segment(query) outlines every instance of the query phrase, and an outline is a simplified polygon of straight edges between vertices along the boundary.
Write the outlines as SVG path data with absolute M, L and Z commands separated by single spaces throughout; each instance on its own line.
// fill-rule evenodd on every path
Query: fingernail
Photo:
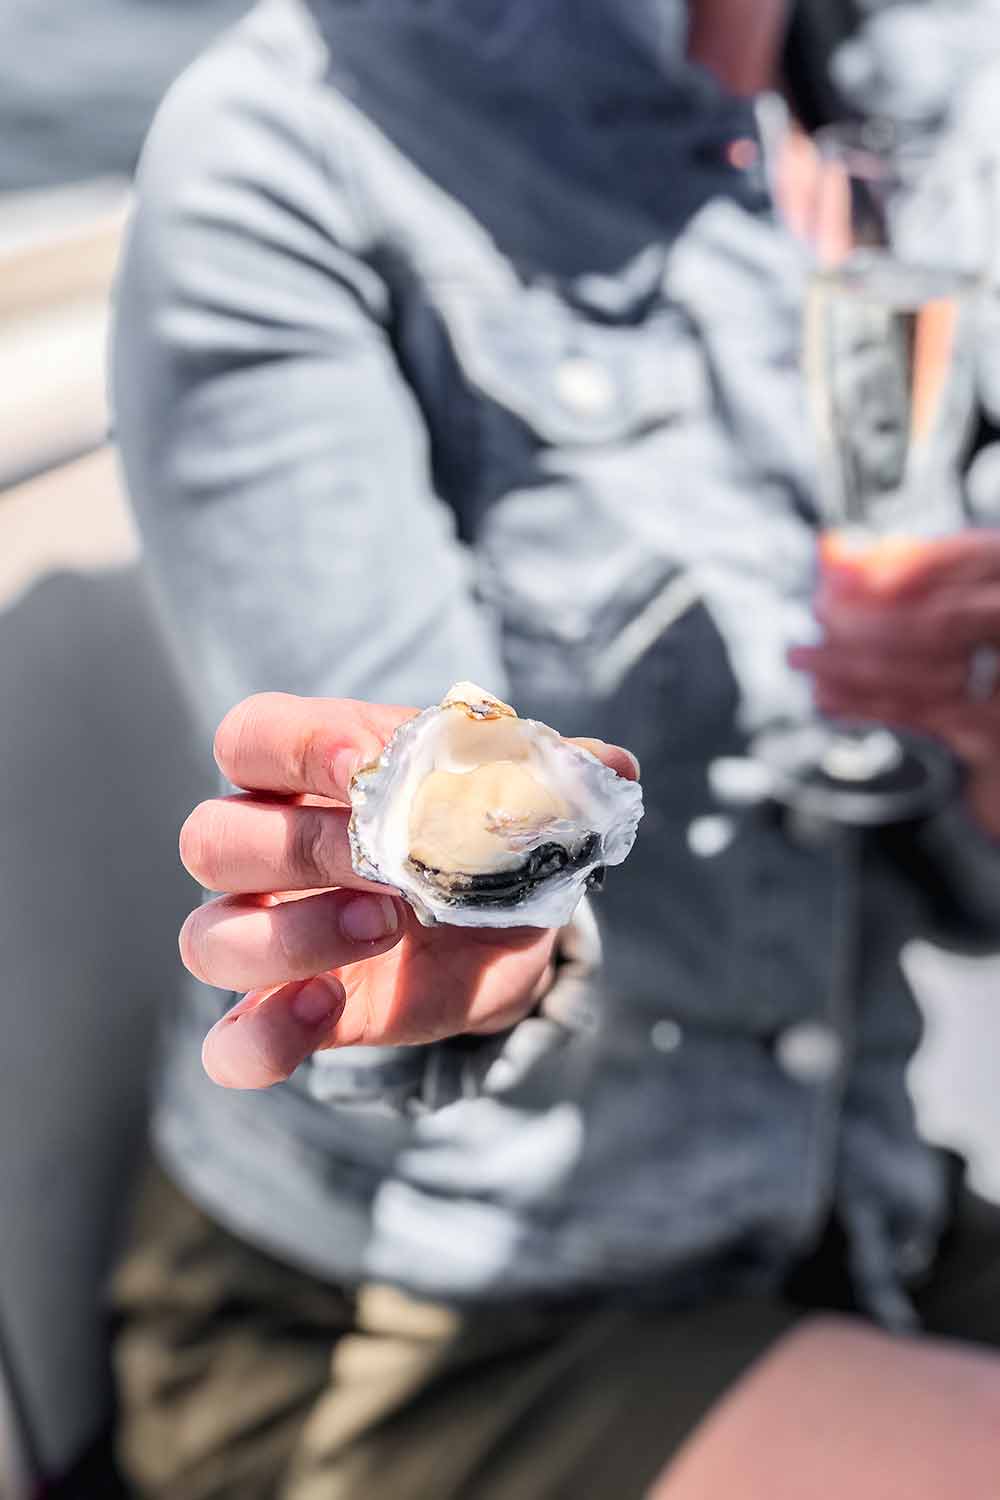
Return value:
M 641 772 L 640 763 L 633 753 L 623 747 L 601 739 L 589 737 L 578 737 L 569 742 L 594 756 L 608 767 L 609 761 L 619 756 L 626 757 L 631 766 L 635 780 L 639 781 Z M 625 774 L 610 766 L 620 775 Z
M 346 904 L 340 913 L 339 922 L 342 933 L 350 940 L 360 942 L 371 942 L 389 936 L 398 930 L 399 918 L 395 903 L 387 897 L 360 896 Z
M 633 768 L 635 779 L 638 782 L 641 778 L 641 767 L 639 759 L 630 751 L 623 747 L 618 747 L 621 753 L 625 755 Z
M 345 993 L 340 983 L 318 975 L 304 984 L 297 992 L 290 1005 L 291 1014 L 303 1026 L 316 1027 L 323 1023 L 329 1023 L 338 1017 L 344 1007 Z

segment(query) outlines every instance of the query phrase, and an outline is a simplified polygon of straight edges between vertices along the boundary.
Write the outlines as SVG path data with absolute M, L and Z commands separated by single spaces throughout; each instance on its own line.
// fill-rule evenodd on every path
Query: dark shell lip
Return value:
M 515 869 L 494 874 L 474 873 L 465 874 L 436 871 L 411 858 L 409 865 L 423 883 L 432 889 L 437 897 L 456 907 L 510 907 L 523 901 L 542 883 L 553 876 L 582 868 L 591 863 L 598 849 L 599 841 L 597 834 L 589 834 L 573 850 L 557 843 L 544 844 L 529 853 L 522 864 Z

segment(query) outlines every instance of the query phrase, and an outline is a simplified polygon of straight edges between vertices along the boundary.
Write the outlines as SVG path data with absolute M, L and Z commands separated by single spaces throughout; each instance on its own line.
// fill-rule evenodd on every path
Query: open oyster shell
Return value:
M 568 922 L 587 887 L 605 866 L 622 863 L 631 849 L 642 812 L 642 789 L 608 769 L 592 753 L 567 741 L 541 722 L 520 719 L 512 708 L 467 682 L 455 685 L 441 702 L 400 726 L 376 763 L 357 772 L 352 785 L 350 834 L 354 868 L 361 877 L 394 886 L 405 896 L 423 923 L 477 927 L 560 926 Z

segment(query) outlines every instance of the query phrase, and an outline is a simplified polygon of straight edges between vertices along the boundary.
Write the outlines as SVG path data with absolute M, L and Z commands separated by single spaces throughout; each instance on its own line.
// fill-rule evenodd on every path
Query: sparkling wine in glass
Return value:
M 939 537 L 966 525 L 960 469 L 975 413 L 976 307 L 989 271 L 993 246 L 994 193 L 991 163 L 946 146 L 934 150 L 878 121 L 830 127 L 818 133 L 810 238 L 815 259 L 804 319 L 804 366 L 820 461 L 821 567 L 829 563 L 852 567 L 875 586 L 895 569 L 904 569 Z M 868 725 L 823 726 L 817 723 L 801 743 L 794 778 L 805 802 L 840 822 L 880 824 L 928 812 L 953 792 L 956 769 L 941 745 L 908 732 Z
M 954 512 L 957 472 L 974 409 L 974 310 L 980 283 L 966 271 L 913 269 L 884 252 L 863 251 L 838 268 L 815 274 L 807 301 L 805 366 L 822 464 L 824 518 L 846 548 L 855 543 L 862 551 L 889 538 L 912 538 L 951 528 L 963 518 Z

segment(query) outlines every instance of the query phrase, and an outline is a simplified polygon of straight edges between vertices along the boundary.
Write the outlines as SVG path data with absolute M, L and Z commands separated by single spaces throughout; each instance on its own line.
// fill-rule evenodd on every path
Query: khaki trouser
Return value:
M 119 1460 L 137 1495 L 162 1500 L 565 1500 L 622 1500 L 639 1497 L 719 1395 L 801 1315 L 803 1298 L 818 1306 L 837 1305 L 840 1270 L 826 1253 L 799 1279 L 798 1300 L 720 1302 L 685 1312 L 632 1301 L 474 1309 L 466 1313 L 412 1300 L 384 1286 L 366 1286 L 353 1295 L 282 1265 L 225 1232 L 190 1203 L 154 1168 L 139 1202 L 132 1243 L 115 1278 L 114 1298 L 119 1320 L 116 1359 L 121 1405 Z M 1000 1345 L 1000 1211 L 966 1196 L 959 1226 L 918 1300 L 931 1330 Z

